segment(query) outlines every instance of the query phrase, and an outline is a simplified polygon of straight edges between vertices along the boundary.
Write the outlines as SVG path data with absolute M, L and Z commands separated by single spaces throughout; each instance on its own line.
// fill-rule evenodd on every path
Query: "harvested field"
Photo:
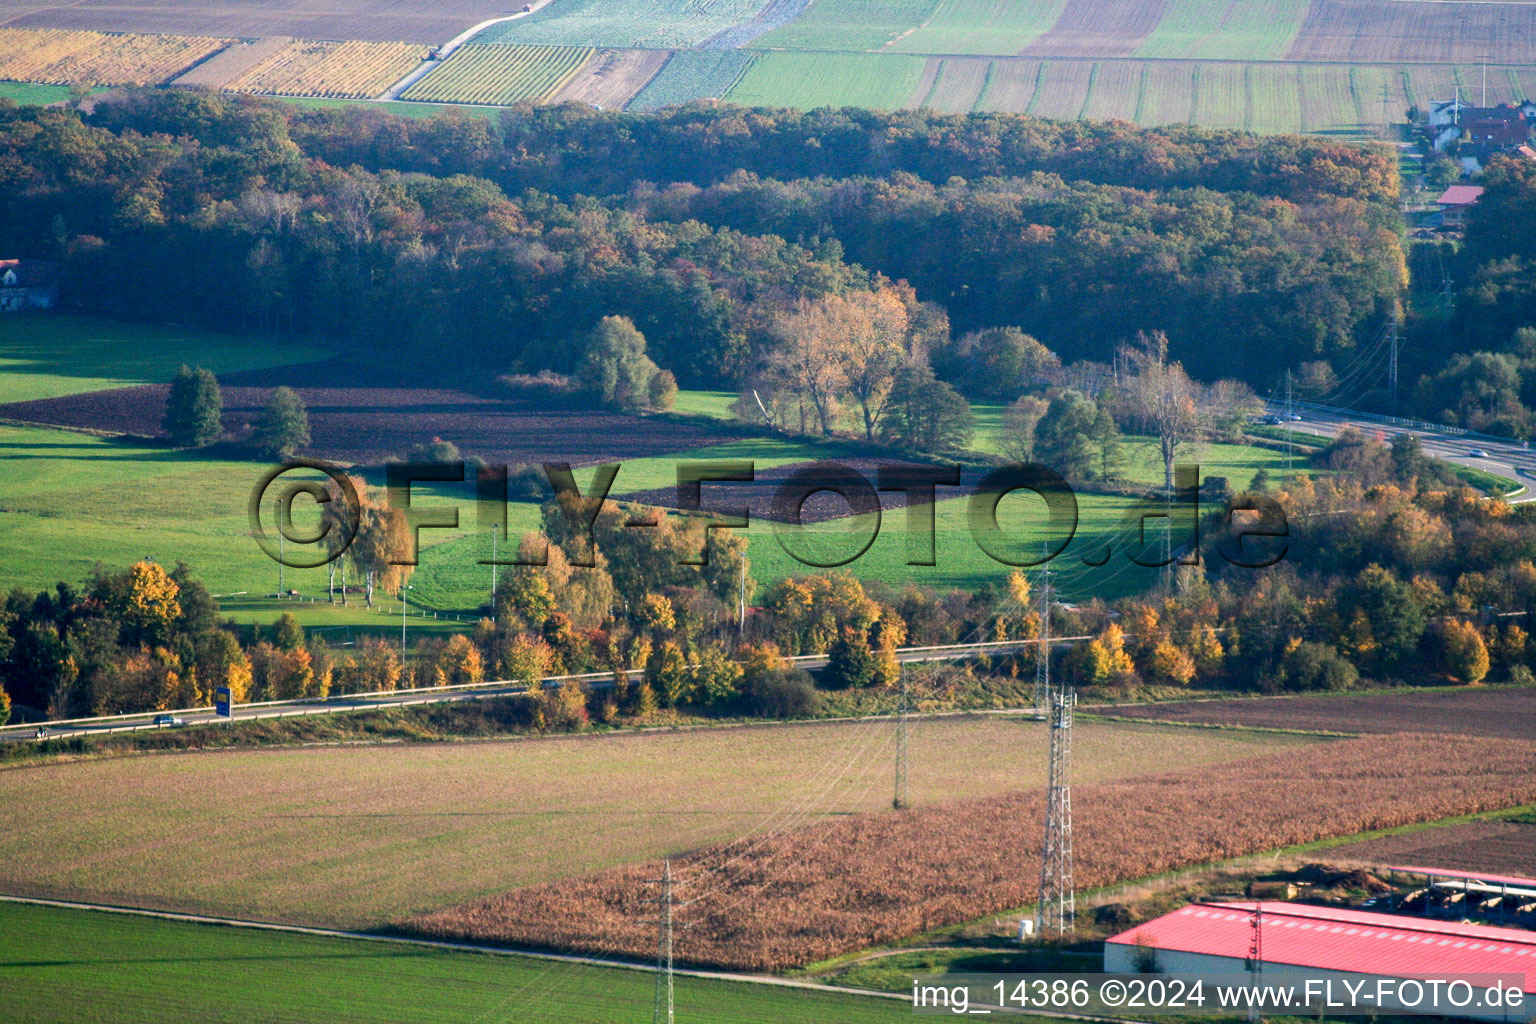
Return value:
M 962 113 L 971 111 L 979 99 L 985 87 L 992 62 L 982 58 L 956 58 L 938 61 L 937 74 L 920 105 L 943 112 Z
M 371 98 L 379 95 L 417 66 L 426 55 L 422 45 L 402 42 L 384 42 L 294 40 L 223 87 L 230 91 L 313 97 L 352 98 Z
M 134 757 L 0 770 L 0 891 L 366 928 L 522 886 L 543 883 L 749 835 L 765 840 L 820 819 L 875 811 L 890 804 L 893 730 L 888 720 L 490 742 L 232 751 Z M 1043 784 L 1046 732 L 1040 723 L 979 716 L 918 720 L 911 735 L 912 796 L 919 806 Z M 1168 727 L 1086 723 L 1077 738 L 1082 778 L 1101 781 L 1143 771 L 1146 764 L 1200 765 L 1319 745 L 1310 738 L 1212 733 L 1195 737 Z
M 1531 62 L 1531 40 L 1536 37 L 1536 4 L 1518 3 L 1451 2 L 1447 0 L 1315 0 L 1286 59 L 1297 61 L 1434 62 L 1471 61 L 1486 53 L 1493 62 L 1518 64 Z
M 345 363 L 329 362 L 269 371 L 222 375 L 225 426 L 230 436 L 238 437 L 256 418 L 272 387 L 284 384 L 294 387 L 308 406 L 314 444 L 309 452 L 346 463 L 373 464 L 401 455 L 411 446 L 441 437 L 492 462 L 566 461 L 581 464 L 665 454 L 709 444 L 725 436 L 698 425 L 638 418 L 581 408 L 547 409 L 530 400 L 498 400 L 449 389 L 391 386 L 379 382 L 377 368 L 359 369 Z M 146 385 L 0 406 L 0 416 L 32 422 L 85 427 L 148 436 L 157 436 L 169 385 Z
M 704 98 L 716 99 L 727 96 L 757 58 L 757 54 L 732 50 L 681 50 L 673 53 L 656 75 L 628 106 L 633 110 L 651 110 Z
M 669 51 L 649 50 L 602 50 L 593 55 L 571 80 L 552 97 L 552 102 L 578 101 L 608 109 L 621 109 L 658 73 L 670 56 Z
M 1536 823 L 1500 821 L 1479 821 L 1412 831 L 1333 847 L 1328 852 L 1329 859 L 1379 866 L 1435 867 L 1453 870 L 1536 877 Z
M 0 79 L 61 84 L 102 85 L 143 85 L 163 82 L 226 46 L 231 40 L 224 39 L 135 33 L 112 35 L 97 32 L 0 28 Z
M 1012 55 L 1029 45 L 1054 25 L 1069 0 L 942 0 L 933 14 L 917 28 L 901 37 L 888 47 L 890 51 L 935 54 Z
M 402 94 L 401 99 L 503 105 L 525 100 L 536 102 L 547 101 L 578 73 L 594 53 L 590 48 L 467 44 L 459 48 L 439 67 L 429 73 Z
M 811 0 L 768 0 L 767 4 L 753 17 L 716 34 L 698 45 L 701 49 L 731 50 L 749 45 L 759 37 L 792 21 L 804 11 Z
M 377 0 L 373 2 L 322 0 L 54 0 L 9 21 L 12 26 L 185 34 L 251 38 L 279 35 L 302 38 L 384 41 L 404 40 L 437 46 L 480 21 L 510 13 L 505 0 L 447 0 L 426 4 L 411 0 Z
M 686 961 L 762 971 L 796 966 L 1027 904 L 1037 896 L 1037 867 L 1017 843 L 1017 823 L 1042 820 L 1043 794 L 1028 792 L 848 818 L 797 831 L 710 847 L 673 859 L 676 898 L 691 903 L 680 915 L 677 955 Z M 1394 736 L 1334 742 L 1298 758 L 1293 753 L 1074 788 L 1076 883 L 1084 889 L 1302 842 L 1531 802 L 1536 796 L 1536 742 L 1497 743 L 1465 738 Z M 644 923 L 660 865 L 652 860 L 561 884 L 537 886 L 413 920 L 412 929 L 426 935 L 643 955 L 654 949 L 654 929 Z
M 172 84 L 179 86 L 219 89 L 265 65 L 269 59 L 283 51 L 295 41 L 286 36 L 271 36 L 249 42 L 237 41 L 222 51 L 173 80 Z
M 1420 692 L 1409 690 L 1386 694 L 1251 698 L 1099 707 L 1106 713 L 1140 719 L 1218 725 L 1371 733 L 1417 732 L 1520 739 L 1536 736 L 1536 689 L 1478 689 Z
M 1168 4 L 1168 0 L 1068 0 L 1067 6 L 1051 29 L 1021 51 L 1023 55 L 1047 57 L 1126 57 L 1134 55 L 1157 26 Z

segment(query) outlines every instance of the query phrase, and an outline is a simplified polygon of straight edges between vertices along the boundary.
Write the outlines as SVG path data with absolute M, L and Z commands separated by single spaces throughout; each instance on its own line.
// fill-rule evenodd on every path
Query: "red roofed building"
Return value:
M 1442 224 L 1447 227 L 1460 228 L 1465 226 L 1466 211 L 1477 202 L 1485 190 L 1481 186 L 1463 185 L 1452 185 L 1441 194 L 1436 201 L 1441 208 Z
M 1474 975 L 1520 976 L 1526 997 L 1522 1007 L 1466 1013 L 1469 1018 L 1504 1021 L 1531 1021 L 1536 991 L 1536 932 L 1320 906 L 1267 902 L 1192 904 L 1105 940 L 1104 971 L 1129 974 L 1143 969 L 1150 957 L 1156 970 L 1181 974 L 1238 973 L 1247 971 L 1257 908 L 1261 941 L 1262 981 L 1277 983 L 1315 979 L 1353 982 L 1362 979 L 1452 979 Z

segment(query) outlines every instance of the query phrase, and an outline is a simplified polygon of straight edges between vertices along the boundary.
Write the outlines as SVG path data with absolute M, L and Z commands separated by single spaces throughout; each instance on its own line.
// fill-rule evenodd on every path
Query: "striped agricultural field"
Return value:
M 1041 80 L 1045 72 L 1045 62 L 1030 60 L 997 60 L 992 63 L 985 87 L 974 108 L 979 111 L 1017 113 L 1030 113 Z
M 1279 64 L 1252 64 L 1247 67 L 1250 101 L 1249 130 L 1271 133 L 1288 133 L 1302 130 L 1300 95 L 1296 66 Z
M 928 62 L 934 73 L 923 96 L 917 98 L 917 105 L 944 112 L 969 112 L 975 107 L 986 85 L 993 62 L 985 58 L 932 59 Z M 914 97 L 923 90 L 921 85 L 914 93 Z M 926 80 L 929 69 L 925 69 Z
M 1050 61 L 1045 63 L 1045 71 L 1035 99 L 1033 113 L 1041 117 L 1070 120 L 1079 118 L 1088 99 L 1094 77 L 1095 61 Z
M 1196 66 L 1193 113 L 1191 118 L 1195 123 L 1210 127 L 1244 129 L 1248 127 L 1251 117 L 1248 66 L 1234 64 L 1210 63 Z
M 749 68 L 758 58 L 757 54 L 741 50 L 680 50 L 671 54 L 658 72 L 629 104 L 629 109 L 646 110 L 681 104 L 700 99 L 718 99 L 728 95 Z
M 1107 120 L 1111 119 L 1134 120 L 1140 99 L 1144 69 L 1143 62 L 1117 61 L 1105 61 L 1098 64 L 1093 80 L 1093 86 L 1083 110 L 1083 116 L 1088 119 Z
M 550 47 L 491 44 L 467 44 L 458 49 L 441 66 L 425 76 L 403 94 L 401 99 L 495 105 L 504 105 L 520 101 L 540 102 L 549 99 L 577 74 L 593 55 L 591 47 Z
M 1310 5 L 1310 0 L 1171 0 L 1156 28 L 1136 52 L 1137 56 L 1152 58 L 1186 58 L 1264 60 L 1283 58 L 1299 33 Z
M 244 72 L 224 83 L 222 88 L 228 91 L 309 97 L 368 98 L 378 96 L 418 66 L 428 51 L 419 44 L 396 42 L 292 40 L 271 52 Z
M 891 51 L 933 54 L 994 55 L 1015 55 L 1053 27 L 1069 0 L 940 0 L 938 7 L 922 25 L 899 38 L 886 48 Z
M 1195 65 L 1179 62 L 1152 61 L 1147 63 L 1147 73 L 1138 114 L 1138 123 L 1149 126 L 1190 122 L 1194 112 L 1196 88 Z

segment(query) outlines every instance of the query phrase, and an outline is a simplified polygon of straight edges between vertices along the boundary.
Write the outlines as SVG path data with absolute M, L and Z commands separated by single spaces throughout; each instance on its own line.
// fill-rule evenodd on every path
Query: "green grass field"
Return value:
M 555 880 L 740 836 L 767 834 L 836 816 L 889 809 L 894 733 L 888 720 L 454 743 L 250 749 L 121 757 L 0 769 L 0 892 L 306 924 L 370 928 L 518 886 Z M 1044 785 L 1047 735 L 1043 723 L 990 716 L 918 719 L 910 739 L 912 800 L 929 804 Z M 1123 778 L 1158 769 L 1231 761 L 1320 741 L 1303 736 L 1084 720 L 1077 734 L 1080 782 Z
M 854 106 L 890 110 L 903 108 L 918 85 L 926 62 L 920 56 L 840 53 L 773 53 L 765 54 L 748 68 L 727 96 L 731 102 L 748 106 L 783 106 L 809 109 L 824 106 Z
M 325 569 L 286 570 L 282 588 L 299 590 L 302 601 L 276 601 L 277 567 L 248 536 L 247 502 L 262 471 L 260 465 L 64 430 L 0 425 L 0 454 L 8 468 L 0 483 L 0 552 L 9 585 L 38 589 L 84 578 L 97 563 L 118 567 L 149 556 L 167 565 L 185 560 L 222 600 L 227 613 L 238 621 L 269 621 L 289 609 L 308 627 L 342 627 L 392 633 L 399 623 L 399 602 L 382 594 L 376 611 L 327 604 Z M 225 370 L 318 358 L 318 350 L 230 336 L 67 317 L 0 320 L 0 395 L 15 401 L 165 379 L 183 360 Z M 461 530 L 423 532 L 422 564 L 413 580 L 411 630 L 433 632 L 469 627 L 490 592 L 489 536 L 478 530 L 467 487 L 462 495 L 426 492 L 424 504 L 451 502 L 461 509 Z M 880 537 L 852 569 L 866 578 L 968 588 L 1004 578 L 1012 568 L 989 558 L 970 537 L 965 499 L 943 501 L 937 509 L 938 567 L 907 566 L 906 512 L 894 507 L 884 515 Z M 677 461 L 687 459 L 753 459 L 761 470 L 790 463 L 848 456 L 857 449 L 847 443 L 775 438 L 743 438 L 673 455 L 624 463 L 614 494 L 672 488 Z M 1099 554 L 1101 538 L 1120 530 L 1131 500 L 1084 494 L 1080 538 L 1058 566 L 1065 593 L 1115 596 L 1139 588 L 1153 577 L 1117 555 L 1104 569 L 1089 569 L 1074 556 Z M 1206 475 L 1227 475 L 1235 487 L 1244 485 L 1261 466 L 1277 475 L 1285 456 L 1264 449 L 1213 445 L 1200 457 Z M 789 556 L 770 524 L 760 522 L 749 532 L 754 576 L 759 585 L 812 571 Z M 1001 516 L 1019 551 L 1039 549 L 1039 526 L 1023 498 L 1005 500 Z M 679 398 L 679 413 L 725 419 L 733 396 L 726 392 L 683 392 Z M 980 406 L 977 447 L 984 452 L 999 452 L 1000 406 Z M 1128 446 L 1127 474 L 1144 483 L 1156 482 L 1158 469 L 1145 446 Z M 839 551 L 836 535 L 866 525 L 847 520 L 808 530 L 818 552 Z M 539 508 L 527 502 L 511 505 L 508 524 L 514 535 L 538 526 Z M 578 482 L 588 487 L 593 470 L 578 472 Z
M 190 328 L 168 328 L 71 315 L 29 314 L 0 317 L 0 402 L 19 402 L 147 383 L 166 383 L 182 364 L 199 365 L 220 373 L 307 362 L 326 358 L 326 351 L 311 345 L 299 345 L 258 336 L 230 335 Z
M 1007 55 L 1019 52 L 1051 27 L 1067 4 L 1065 0 L 942 0 L 922 25 L 899 38 L 888 48 L 895 52 L 968 55 Z
M 69 86 L 16 82 L 0 82 L 0 98 L 11 99 L 22 105 L 44 105 L 68 100 L 72 91 Z
M 650 1021 L 655 977 L 645 972 L 371 941 L 217 926 L 52 907 L 0 904 L 0 992 L 5 992 L 5 1019 L 15 1024 L 107 1019 L 122 1024 L 210 1024 L 223 1021 L 326 1022 L 330 1024 L 624 1024 Z M 869 1024 L 910 1019 L 911 1007 L 893 1000 L 681 977 L 676 980 L 677 1019 L 710 1024 Z
M 817 0 L 793 21 L 766 34 L 753 43 L 754 47 L 809 50 L 875 51 L 900 40 L 905 33 L 913 32 L 938 13 L 945 24 L 962 24 L 978 21 L 966 11 L 948 15 L 939 13 L 943 0 Z

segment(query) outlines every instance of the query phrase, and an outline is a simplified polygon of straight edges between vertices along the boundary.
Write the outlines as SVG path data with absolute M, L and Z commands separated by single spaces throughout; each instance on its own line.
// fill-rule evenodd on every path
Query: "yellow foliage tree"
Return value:
M 476 684 L 484 681 L 483 661 L 480 651 L 465 634 L 454 634 L 446 643 L 439 654 L 437 666 L 443 685 L 459 685 Z

